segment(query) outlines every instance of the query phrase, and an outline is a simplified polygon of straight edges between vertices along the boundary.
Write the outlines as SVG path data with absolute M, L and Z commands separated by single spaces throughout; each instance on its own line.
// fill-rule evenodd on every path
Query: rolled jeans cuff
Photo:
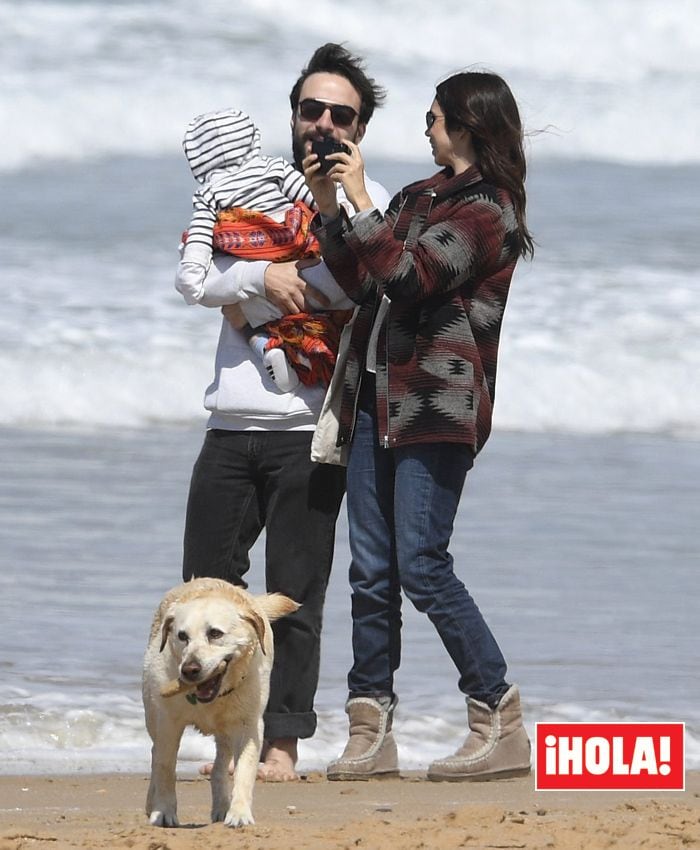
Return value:
M 264 736 L 267 741 L 283 738 L 296 738 L 303 739 L 312 737 L 316 731 L 317 723 L 317 714 L 313 711 L 300 713 L 264 713 Z

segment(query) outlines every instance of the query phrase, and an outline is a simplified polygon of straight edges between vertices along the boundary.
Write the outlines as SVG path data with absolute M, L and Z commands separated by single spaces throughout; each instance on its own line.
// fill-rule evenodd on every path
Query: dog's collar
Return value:
M 234 692 L 234 691 L 241 683 L 245 679 L 244 675 L 239 681 L 236 686 L 232 687 L 225 691 L 221 692 L 217 695 L 217 699 L 227 696 Z

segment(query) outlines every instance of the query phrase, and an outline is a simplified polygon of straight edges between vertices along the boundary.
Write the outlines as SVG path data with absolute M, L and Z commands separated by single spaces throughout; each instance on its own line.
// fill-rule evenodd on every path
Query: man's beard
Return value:
M 293 162 L 295 167 L 298 171 L 303 172 L 303 167 L 302 162 L 306 155 L 305 148 L 305 139 L 299 138 L 293 130 L 292 137 L 292 142 Z
M 306 142 L 317 137 L 317 133 L 312 133 L 307 137 L 299 137 L 293 128 L 292 133 L 292 142 L 293 162 L 295 167 L 298 171 L 303 172 L 303 160 L 308 154 L 305 148 Z M 357 134 L 354 134 L 350 137 L 350 141 L 354 142 Z

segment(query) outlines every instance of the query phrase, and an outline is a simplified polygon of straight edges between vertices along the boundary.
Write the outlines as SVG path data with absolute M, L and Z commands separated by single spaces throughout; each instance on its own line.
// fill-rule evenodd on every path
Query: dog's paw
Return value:
M 228 801 L 226 803 L 213 808 L 211 812 L 211 821 L 214 823 L 224 822 L 227 816 L 228 812 Z
M 242 806 L 237 808 L 231 807 L 228 811 L 224 820 L 225 825 L 232 828 L 238 828 L 244 826 L 252 825 L 255 823 L 250 806 Z
M 175 812 L 154 810 L 150 813 L 149 822 L 152 826 L 163 827 L 179 827 L 179 822 Z

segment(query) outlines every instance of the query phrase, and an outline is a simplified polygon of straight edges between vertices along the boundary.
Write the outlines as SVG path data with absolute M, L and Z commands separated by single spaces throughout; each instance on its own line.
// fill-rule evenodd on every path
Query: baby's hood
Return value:
M 206 113 L 193 119 L 188 126 L 183 141 L 183 148 L 195 178 L 201 183 L 213 171 L 221 169 L 237 169 L 243 162 L 260 153 L 260 133 L 250 117 L 239 110 L 230 109 L 222 111 Z

